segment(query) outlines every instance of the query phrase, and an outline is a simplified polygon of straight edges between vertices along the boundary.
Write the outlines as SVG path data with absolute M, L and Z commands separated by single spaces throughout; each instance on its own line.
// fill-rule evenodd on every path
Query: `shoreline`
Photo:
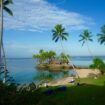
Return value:
M 101 74 L 99 70 L 95 69 L 96 70 L 92 69 L 76 69 L 76 71 L 80 78 L 83 78 L 94 77 L 94 78 L 100 75 Z M 71 80 L 76 79 L 77 79 L 77 75 L 76 77 L 73 77 L 69 76 L 58 80 L 52 81 L 48 83 L 48 86 L 53 86 L 66 85 L 72 85 L 75 83 L 70 83 Z
M 73 66 L 76 68 L 74 69 L 88 69 L 88 66 L 78 66 L 74 65 L 72 66 L 73 65 L 67 64 L 38 64 L 34 67 L 38 69 L 38 70 L 42 70 L 55 71 L 63 71 L 61 70 L 66 71 L 68 71 L 73 69 Z

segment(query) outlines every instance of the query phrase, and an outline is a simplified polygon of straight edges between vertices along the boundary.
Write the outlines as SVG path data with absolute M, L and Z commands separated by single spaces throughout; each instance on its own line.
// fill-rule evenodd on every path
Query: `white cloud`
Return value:
M 78 13 L 73 12 L 69 12 L 59 8 L 51 4 L 44 0 L 14 0 L 14 4 L 10 7 L 12 10 L 14 14 L 14 16 L 13 17 L 7 16 L 5 13 L 5 28 L 8 29 L 22 30 L 33 31 L 41 31 L 50 29 L 54 27 L 54 25 L 58 24 L 62 24 L 67 27 L 70 27 L 71 29 L 80 30 L 86 28 L 87 28 L 93 23 L 92 19 L 84 16 Z

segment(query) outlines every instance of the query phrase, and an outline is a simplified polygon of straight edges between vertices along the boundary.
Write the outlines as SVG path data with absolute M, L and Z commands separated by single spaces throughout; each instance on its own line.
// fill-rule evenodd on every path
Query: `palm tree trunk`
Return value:
M 87 46 L 88 50 L 88 51 L 92 57 L 93 60 L 95 58 L 92 53 L 89 47 L 88 41 L 86 41 Z
M 61 47 L 63 52 L 65 52 L 63 46 L 61 38 L 60 41 Z
M 1 62 L 2 64 L 2 54 L 1 56 L 2 52 L 1 54 L 2 45 L 2 41 L 3 29 L 3 2 L 4 1 L 0 0 L 0 8 L 1 6 L 0 11 L 0 65 L 2 68 Z
M 4 67 L 4 81 L 2 82 L 6 83 L 7 71 L 6 73 L 7 70 L 6 65 L 6 61 L 5 52 L 3 44 L 3 40 L 2 43 L 2 47 L 3 55 Z
M 73 69 L 75 72 L 79 80 L 79 77 L 80 79 L 79 75 L 76 70 L 74 66 L 70 61 L 67 56 L 66 57 L 70 63 L 73 68 Z M 60 39 L 61 46 L 63 51 L 65 52 L 65 51 L 62 44 L 62 40 Z
M 0 7 L 1 11 L 0 10 L 1 14 L 1 23 L 0 21 L 1 25 L 0 23 L 1 28 L 0 32 L 1 30 L 0 34 L 0 64 L 2 59 L 1 58 L 2 58 L 1 51 L 3 50 L 4 64 L 4 81 L 3 81 L 5 84 L 6 80 L 6 62 L 4 49 L 3 44 L 3 0 L 0 0 L 0 4 L 1 8 Z M 2 65 L 1 64 L 1 66 L 2 66 Z

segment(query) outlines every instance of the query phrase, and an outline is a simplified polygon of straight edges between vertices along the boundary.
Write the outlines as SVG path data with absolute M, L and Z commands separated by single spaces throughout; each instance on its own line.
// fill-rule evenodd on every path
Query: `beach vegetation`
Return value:
M 53 70 L 54 69 L 61 70 L 63 68 L 68 68 L 69 70 L 70 67 L 68 58 L 69 59 L 70 59 L 70 55 L 66 54 L 63 52 L 62 51 L 59 55 L 55 54 L 57 53 L 51 50 L 52 51 L 43 51 L 45 50 L 41 51 L 41 49 L 38 54 L 34 54 L 33 56 L 34 60 L 35 58 L 37 63 L 36 67 L 42 69 L 49 69 Z
M 101 44 L 105 44 L 105 26 L 104 24 L 101 28 L 101 32 L 97 35 L 98 37 L 98 42 Z
M 99 69 L 103 75 L 105 72 L 105 64 L 103 60 L 99 58 L 95 58 L 94 60 L 93 58 L 93 62 L 90 66 L 90 68 L 97 69 Z
M 41 53 L 41 49 L 38 54 L 34 54 L 33 57 L 34 58 L 40 63 L 38 64 L 48 64 L 57 63 L 61 64 L 66 63 L 68 64 L 69 62 L 67 58 L 67 57 L 70 58 L 70 55 L 63 53 L 65 52 L 60 53 L 60 55 L 57 55 L 56 52 L 52 51 L 53 50 L 49 51 L 44 51 L 44 49 Z

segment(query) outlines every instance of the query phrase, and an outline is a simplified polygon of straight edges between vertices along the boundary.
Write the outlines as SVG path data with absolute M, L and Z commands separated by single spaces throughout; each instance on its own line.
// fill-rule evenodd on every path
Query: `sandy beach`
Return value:
M 86 78 L 92 76 L 98 76 L 100 73 L 100 71 L 96 69 L 95 70 L 91 69 L 76 69 L 76 71 L 80 78 Z M 63 85 L 69 85 L 71 80 L 75 78 L 77 78 L 77 76 L 75 77 L 66 77 L 62 79 L 60 79 L 56 81 L 53 81 L 47 84 L 50 86 L 54 86 Z M 73 83 L 70 84 L 73 85 Z

